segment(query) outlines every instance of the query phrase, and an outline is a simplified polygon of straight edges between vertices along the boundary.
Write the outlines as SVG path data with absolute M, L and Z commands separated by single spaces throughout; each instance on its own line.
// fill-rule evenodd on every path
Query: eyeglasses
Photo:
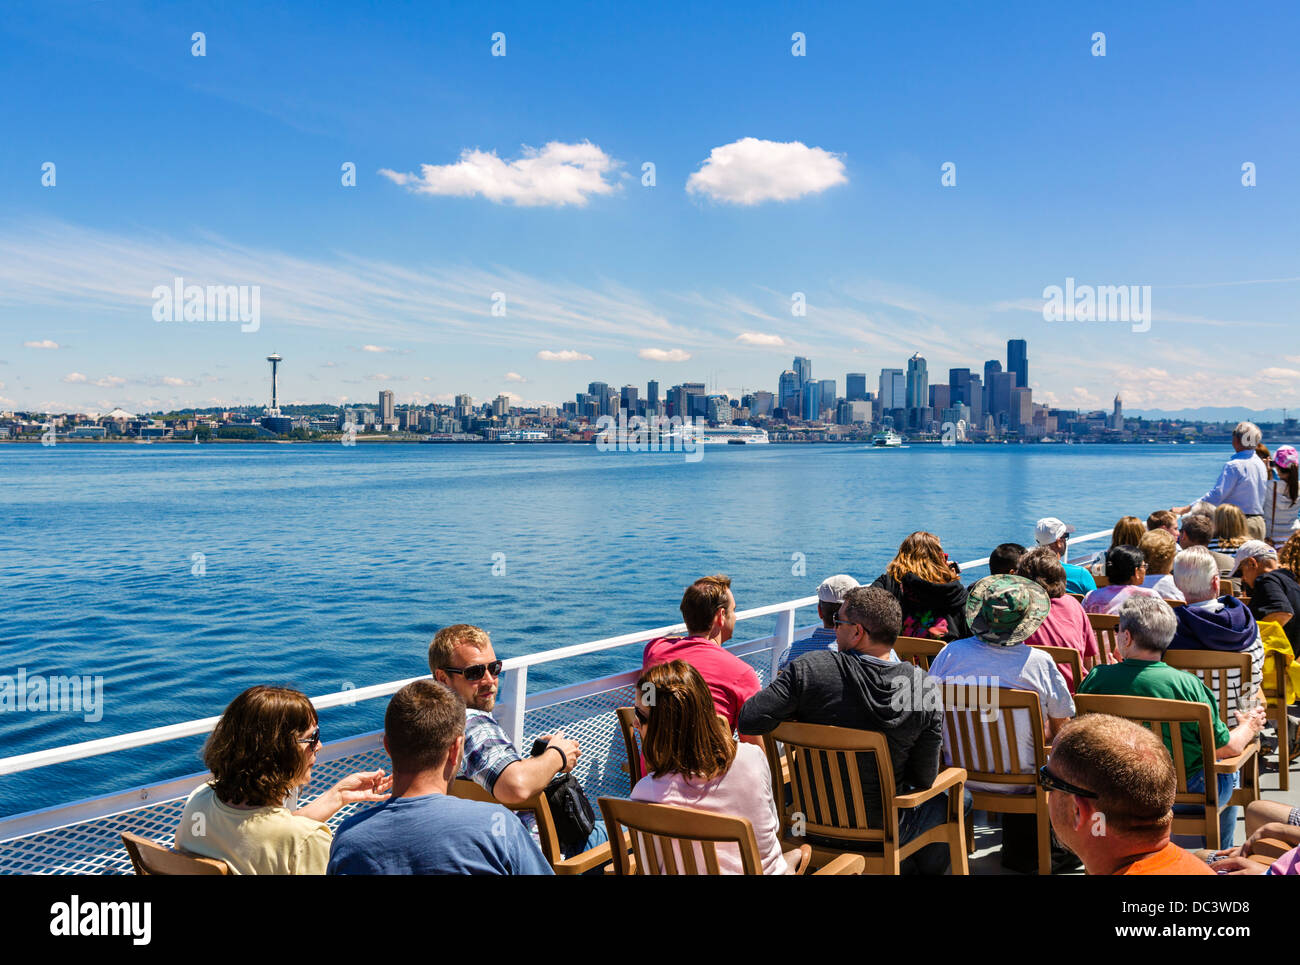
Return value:
M 854 621 L 841 619 L 837 613 L 834 618 L 834 622 L 837 626 L 842 625 L 846 625 L 857 626 L 866 630 L 861 624 Z
M 461 674 L 467 682 L 475 682 L 482 679 L 485 673 L 489 673 L 493 678 L 499 678 L 503 662 L 499 659 L 486 664 L 478 664 L 463 668 L 445 667 L 444 670 L 449 673 Z
M 1038 770 L 1038 783 L 1047 790 L 1053 790 L 1071 794 L 1081 797 L 1096 799 L 1100 796 L 1096 793 L 1073 785 L 1053 775 L 1046 764 Z
M 321 730 L 318 725 L 315 730 L 303 738 L 297 739 L 297 743 L 305 744 L 309 746 L 315 746 L 320 740 Z

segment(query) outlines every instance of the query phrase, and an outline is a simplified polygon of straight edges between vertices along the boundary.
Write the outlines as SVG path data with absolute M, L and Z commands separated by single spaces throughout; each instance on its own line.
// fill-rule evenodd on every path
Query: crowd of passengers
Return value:
M 1170 738 L 1106 713 L 1076 716 L 1075 694 L 1151 697 L 1204 703 L 1211 708 L 1214 747 L 1202 747 L 1196 727 L 1182 728 L 1185 788 L 1203 791 L 1207 762 L 1238 757 L 1267 725 L 1262 685 L 1266 651 L 1283 652 L 1290 667 L 1300 626 L 1300 562 L 1295 449 L 1260 452 L 1258 430 L 1244 422 L 1234 437 L 1234 454 L 1212 492 L 1193 504 L 1117 521 L 1109 548 L 1091 568 L 1064 561 L 1071 526 L 1051 517 L 1037 521 L 1032 549 L 1007 541 L 991 551 L 988 576 L 968 586 L 934 534 L 914 532 L 871 586 L 839 573 L 817 587 L 819 628 L 781 654 L 778 673 L 765 689 L 751 665 L 725 649 L 736 624 L 736 602 L 727 576 L 706 576 L 688 586 L 679 605 L 687 633 L 646 644 L 633 712 L 642 756 L 630 799 L 747 818 L 752 826 L 765 874 L 796 874 L 801 858 L 781 832 L 773 777 L 761 740 L 787 720 L 883 733 L 898 795 L 930 788 L 950 756 L 940 707 L 898 696 L 925 693 L 927 682 L 985 681 L 1038 695 L 1045 733 L 1015 728 L 1019 761 L 1035 761 L 1035 742 L 1051 745 L 1037 782 L 1048 790 L 1053 872 L 1082 868 L 1089 874 L 1300 874 L 1300 809 L 1261 799 L 1246 806 L 1244 841 L 1234 846 L 1240 807 L 1222 809 L 1219 850 L 1204 850 L 1204 838 L 1171 837 L 1172 816 L 1201 809 L 1173 803 L 1178 784 Z M 238 874 L 550 874 L 530 812 L 513 810 L 574 769 L 582 748 L 558 730 L 523 755 L 493 715 L 502 666 L 485 629 L 460 623 L 439 630 L 427 650 L 430 674 L 393 695 L 385 715 L 383 745 L 392 769 L 353 773 L 300 807 L 297 792 L 308 785 L 322 734 L 309 698 L 295 690 L 257 685 L 238 696 L 225 711 L 203 751 L 213 778 L 190 794 L 175 841 L 184 852 L 222 860 Z M 1200 679 L 1163 662 L 1170 649 L 1249 654 L 1250 678 L 1228 674 L 1228 719 L 1221 719 L 1219 701 Z M 1002 814 L 1001 863 L 1008 871 L 1037 871 L 1034 814 Z M 903 845 L 946 820 L 950 807 L 946 791 L 899 813 L 898 842 Z M 1279 531 L 1276 514 L 1242 513 L 1242 479 L 1252 487 L 1264 466 L 1265 480 L 1290 511 L 1290 523 Z M 949 844 L 935 842 L 904 861 L 903 873 L 943 874 L 950 868 Z M 864 761 L 860 774 L 867 824 L 877 828 L 883 820 L 878 772 Z M 943 642 L 927 671 L 895 654 L 900 636 Z M 608 831 L 597 819 L 583 838 L 565 841 L 563 856 L 608 854 Z M 1117 658 L 1101 653 L 1088 614 L 1117 615 Z M 1081 681 L 1039 646 L 1074 648 L 1087 669 Z M 1250 858 L 1263 837 L 1292 847 L 1271 864 Z M 452 794 L 457 777 L 473 780 L 493 803 Z M 739 850 L 723 844 L 717 858 L 723 873 L 742 871 Z M 1220 802 L 1238 786 L 1238 773 L 1217 775 Z M 1264 742 L 1300 742 L 1295 716 L 1286 734 L 1264 735 Z M 992 789 L 971 782 L 962 792 L 967 827 L 972 819 L 970 790 Z M 328 823 L 341 809 L 362 804 L 332 832 Z

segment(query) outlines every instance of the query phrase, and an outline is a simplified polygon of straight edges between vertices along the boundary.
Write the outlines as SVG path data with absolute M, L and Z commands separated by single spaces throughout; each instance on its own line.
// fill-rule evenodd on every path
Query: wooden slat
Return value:
M 830 769 L 833 797 L 833 801 L 838 822 L 846 825 L 850 823 L 840 770 L 842 755 L 838 752 L 831 751 L 827 755 L 827 759 Z M 862 821 L 861 815 L 856 815 L 856 821 Z
M 1017 736 L 1014 724 L 1015 708 L 1007 708 L 999 717 L 1004 726 L 1009 758 L 1007 773 L 1021 773 L 1023 769 L 1020 762 Z M 1041 737 L 1036 735 L 1035 739 L 1041 741 Z M 997 743 L 1001 744 L 1001 734 Z M 1032 726 L 1031 719 L 1027 726 Z
M 675 853 L 674 843 L 675 839 L 658 835 L 655 835 L 653 839 L 662 850 L 665 873 L 670 875 L 674 875 L 678 874 L 678 868 Z
M 826 801 L 825 781 L 822 766 L 822 757 L 807 748 L 803 748 L 813 780 L 814 803 L 818 805 Z M 818 810 L 818 819 L 816 823 L 827 824 L 831 823 L 828 815 L 822 814 L 819 805 Z
M 867 819 L 857 751 L 849 755 L 849 767 L 848 774 L 854 810 L 858 824 L 863 827 L 867 827 Z
M 703 844 L 706 873 L 709 875 L 716 876 L 721 874 L 718 863 L 715 842 L 706 840 Z

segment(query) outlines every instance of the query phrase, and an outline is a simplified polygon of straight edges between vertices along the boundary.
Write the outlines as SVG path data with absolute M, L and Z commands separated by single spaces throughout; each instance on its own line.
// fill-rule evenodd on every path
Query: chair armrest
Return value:
M 1278 858 L 1292 849 L 1291 845 L 1279 839 L 1265 837 L 1257 840 L 1252 848 L 1252 853 L 1249 857 L 1262 863 L 1271 864 Z
M 1257 754 L 1260 749 L 1259 741 L 1257 740 L 1245 748 L 1242 753 L 1234 757 L 1215 761 L 1215 774 L 1221 774 L 1234 773 L 1247 763 L 1251 757 Z
M 612 858 L 610 843 L 604 842 L 596 847 L 567 859 L 563 859 L 554 865 L 554 870 L 557 875 L 580 875 L 611 862 Z
M 865 859 L 860 855 L 842 854 L 814 873 L 814 876 L 825 875 L 861 875 L 865 869 Z
M 905 795 L 895 795 L 894 800 L 895 807 L 907 809 L 916 807 L 934 797 L 939 793 L 957 785 L 964 783 L 967 777 L 967 771 L 962 768 L 950 767 L 939 773 L 931 787 L 927 789 L 910 793 Z

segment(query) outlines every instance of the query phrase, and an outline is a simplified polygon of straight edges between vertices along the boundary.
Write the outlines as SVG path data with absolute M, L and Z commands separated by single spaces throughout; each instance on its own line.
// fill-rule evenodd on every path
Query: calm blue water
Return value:
M 439 626 L 466 621 L 487 627 L 501 657 L 532 652 L 675 622 L 683 587 L 700 574 L 729 573 L 740 609 L 812 594 L 823 576 L 845 571 L 866 582 L 878 575 L 904 535 L 918 528 L 935 531 L 956 560 L 980 558 L 1002 540 L 1031 544 L 1034 520 L 1056 514 L 1085 532 L 1110 527 L 1118 517 L 1190 501 L 1208 489 L 1230 451 L 1204 446 L 930 446 L 888 451 L 846 446 L 716 447 L 694 464 L 677 454 L 605 453 L 581 446 L 292 445 L 0 446 L 0 673 L 103 675 L 105 709 L 98 723 L 73 713 L 0 713 L 0 757 L 218 714 L 235 694 L 256 683 L 279 683 L 317 695 L 426 673 L 427 642 Z M 198 739 L 0 778 L 0 815 L 29 810 L 200 769 Z M 566 668 L 533 670 L 530 691 L 639 666 L 639 645 Z M 381 726 L 384 700 L 323 712 L 322 723 L 328 741 Z M 739 625 L 738 640 L 771 633 L 771 618 Z M 792 575 L 794 553 L 804 553 L 807 576 Z M 493 555 L 505 553 L 505 575 L 493 575 Z M 195 553 L 204 554 L 205 575 L 192 574 Z

